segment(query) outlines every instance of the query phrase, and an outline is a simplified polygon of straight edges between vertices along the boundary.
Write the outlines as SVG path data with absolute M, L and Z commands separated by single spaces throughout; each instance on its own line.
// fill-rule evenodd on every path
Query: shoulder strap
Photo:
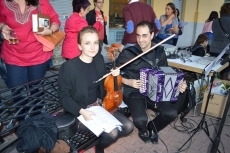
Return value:
M 127 47 L 126 50 L 128 50 L 135 54 L 135 55 L 139 55 L 140 54 L 140 50 L 135 47 L 136 46 L 129 46 L 131 47 Z M 153 67 L 154 67 L 152 61 L 151 61 L 147 58 L 145 56 L 141 56 L 142 59 Z
M 41 0 L 38 0 L 38 4 L 37 9 L 38 7 L 38 13 L 41 14 L 40 1 Z
M 158 64 L 159 64 L 162 59 L 162 54 L 165 53 L 165 47 L 160 45 L 161 46 L 156 47 L 155 49 L 156 61 L 156 65 L 159 66 Z M 167 59 L 166 58 L 166 60 L 167 60 Z
M 219 23 L 222 30 L 225 34 L 225 37 L 229 39 L 230 39 L 230 37 L 228 36 L 230 36 L 224 29 L 221 23 L 220 18 L 218 18 Z

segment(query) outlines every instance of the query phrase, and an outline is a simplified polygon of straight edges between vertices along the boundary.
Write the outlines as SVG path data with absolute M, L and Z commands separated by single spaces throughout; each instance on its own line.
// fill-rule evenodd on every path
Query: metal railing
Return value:
M 28 84 L 16 87 L 17 88 L 9 89 L 5 89 L 0 91 L 0 137 L 3 138 L 14 132 L 19 125 L 20 127 L 21 121 L 31 116 L 36 115 L 42 112 L 54 113 L 61 109 L 61 106 L 59 102 L 58 94 L 57 79 L 57 75 L 52 75 L 41 80 L 32 82 Z

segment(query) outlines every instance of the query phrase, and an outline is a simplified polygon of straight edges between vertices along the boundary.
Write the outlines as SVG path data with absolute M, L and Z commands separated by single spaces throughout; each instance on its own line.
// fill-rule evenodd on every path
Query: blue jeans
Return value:
M 48 70 L 53 67 L 54 67 L 53 62 L 51 57 L 48 61 L 48 65 L 47 63 L 48 67 L 47 68 Z
M 41 64 L 30 66 L 21 66 L 11 65 L 6 63 L 7 74 L 8 82 L 8 88 L 13 88 L 20 85 L 26 84 L 30 82 L 44 78 L 46 71 L 46 70 L 48 66 L 49 60 Z
M 14 88 L 21 85 L 24 85 L 30 82 L 42 79 L 43 78 L 44 78 L 49 62 L 49 60 L 41 64 L 30 66 L 19 66 L 8 64 L 6 63 L 7 74 L 8 82 L 8 88 L 10 88 L 13 95 L 11 95 L 16 97 L 12 100 L 14 101 L 13 103 L 18 106 L 21 106 L 21 110 L 17 113 L 22 116 L 18 118 L 19 121 L 25 119 L 28 114 L 29 116 L 38 114 L 43 107 L 44 106 L 36 106 L 31 112 L 31 107 L 26 107 L 27 102 L 28 104 L 28 99 L 23 97 L 22 94 L 23 88 L 16 88 L 18 89 Z M 43 94 L 43 92 L 39 92 L 39 89 L 34 88 L 36 89 L 30 91 L 30 94 L 34 97 L 32 98 L 41 97 Z M 37 83 L 30 84 L 29 88 L 30 88 L 34 85 L 38 84 L 40 82 L 35 82 Z M 31 105 L 38 103 L 37 102 L 37 100 L 34 100 L 33 104 L 32 102 Z M 38 111 L 39 112 L 34 112 L 34 111 Z M 35 94 L 36 92 L 36 96 Z
M 3 60 L 1 58 L 0 60 L 0 74 L 6 85 L 7 85 L 7 80 L 8 82 L 7 78 L 7 74 L 4 64 L 5 64 Z

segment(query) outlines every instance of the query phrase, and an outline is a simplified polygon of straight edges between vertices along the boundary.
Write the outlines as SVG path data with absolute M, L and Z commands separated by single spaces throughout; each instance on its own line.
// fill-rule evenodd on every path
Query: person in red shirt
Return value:
M 66 36 L 65 34 L 65 36 L 62 47 L 62 57 L 63 57 L 67 60 L 74 58 L 80 55 L 81 53 L 81 51 L 78 46 L 76 39 L 80 30 L 85 27 L 89 25 L 88 24 L 85 18 L 88 12 L 89 6 L 91 5 L 89 1 L 87 0 L 73 0 L 72 3 L 73 9 L 73 13 L 67 20 L 65 24 L 65 28 L 64 28 Z M 93 26 L 99 31 L 103 28 L 101 23 L 100 22 L 96 22 Z
M 53 53 L 51 52 L 43 52 L 43 45 L 36 39 L 32 30 L 32 14 L 38 14 L 38 0 L 0 0 L 0 30 L 2 32 L 4 39 L 2 46 L 2 53 L 1 58 L 5 61 L 6 65 L 8 82 L 7 87 L 12 88 L 36 80 L 43 78 L 45 74 L 48 62 L 47 62 L 51 57 Z M 54 32 L 59 29 L 60 23 L 58 15 L 55 11 L 51 5 L 48 0 L 40 0 L 39 3 L 41 9 L 41 13 L 45 14 L 50 16 L 50 28 L 43 27 L 45 29 L 41 32 L 37 32 L 37 34 L 42 35 L 50 35 Z M 9 44 L 10 32 L 15 31 L 17 35 L 18 43 L 14 44 Z
M 103 13 L 102 9 L 104 2 L 104 0 L 94 0 L 94 4 L 95 8 L 90 11 L 89 12 L 86 17 L 86 19 L 89 25 L 93 25 L 98 21 L 102 23 L 103 27 L 99 32 L 100 42 L 100 46 L 104 45 L 103 44 L 103 43 L 108 44 L 108 42 L 106 32 L 106 23 L 107 23 L 105 19 L 104 13 Z M 101 52 L 101 49 L 100 50 Z

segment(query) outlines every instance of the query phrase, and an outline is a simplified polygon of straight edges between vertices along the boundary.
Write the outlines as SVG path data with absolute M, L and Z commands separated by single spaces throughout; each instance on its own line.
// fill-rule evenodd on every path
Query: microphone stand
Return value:
M 228 91 L 228 97 L 226 105 L 224 111 L 221 121 L 218 131 L 217 135 L 214 141 L 211 149 L 211 153 L 215 153 L 217 152 L 220 141 L 220 138 L 224 125 L 226 119 L 230 104 L 230 97 L 229 93 L 230 91 Z
M 200 129 L 204 130 L 205 133 L 211 141 L 213 144 L 213 140 L 210 137 L 209 131 L 208 128 L 207 121 L 205 119 L 208 106 L 210 97 L 211 97 L 211 92 L 215 76 L 216 72 L 213 72 L 212 77 L 211 75 L 210 87 L 207 97 L 207 99 L 204 111 L 203 116 L 197 127 L 190 132 L 193 132 L 189 139 L 177 150 L 179 151 L 188 143 L 191 138 L 192 140 L 192 138 Z M 219 149 L 218 152 L 220 153 Z

